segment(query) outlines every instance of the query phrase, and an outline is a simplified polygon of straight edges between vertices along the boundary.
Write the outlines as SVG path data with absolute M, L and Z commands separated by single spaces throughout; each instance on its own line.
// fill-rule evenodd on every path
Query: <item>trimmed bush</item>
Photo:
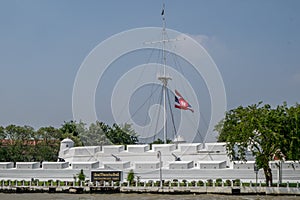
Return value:
M 147 187 L 151 187 L 153 183 L 153 180 L 149 180 L 146 184 Z
M 170 181 L 165 181 L 163 184 L 163 186 L 168 187 L 170 183 Z
M 225 182 L 225 186 L 231 186 L 231 181 L 227 179 Z
M 154 184 L 154 186 L 159 187 L 160 185 L 160 181 L 156 181 Z
M 248 183 L 243 182 L 242 185 L 242 186 L 247 187 L 251 186 L 250 185 L 250 183 L 246 182 Z
M 197 186 L 201 187 L 204 186 L 204 182 L 201 180 L 200 179 L 197 183 Z
M 212 179 L 208 179 L 207 182 L 206 186 L 211 186 L 209 187 L 213 186 L 213 180 Z
M 145 182 L 138 182 L 138 186 L 139 186 L 143 187 L 145 184 Z
M 233 186 L 240 186 L 240 179 L 236 179 L 234 180 L 233 181 Z
M 115 181 L 117 182 L 114 182 L 114 186 L 120 186 L 120 182 L 119 181 Z
M 178 186 L 178 182 L 173 182 L 172 181 L 171 186 L 174 187 Z
M 219 178 L 215 180 L 217 181 L 216 182 L 215 186 L 222 186 L 222 180 L 223 179 Z
M 190 186 L 191 186 L 195 187 L 196 185 L 196 180 L 195 182 L 194 180 L 190 182 L 189 185 Z

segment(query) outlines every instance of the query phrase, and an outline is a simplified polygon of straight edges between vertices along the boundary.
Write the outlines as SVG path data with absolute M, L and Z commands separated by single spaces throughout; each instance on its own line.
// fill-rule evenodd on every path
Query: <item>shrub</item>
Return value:
M 128 174 L 127 177 L 127 181 L 131 184 L 134 180 L 134 173 L 132 169 L 131 169 Z
M 222 186 L 222 180 L 223 179 L 220 178 L 216 179 L 216 186 Z
M 197 182 L 197 186 L 204 186 L 204 182 L 201 180 L 200 180 Z
M 163 186 L 167 186 L 165 187 L 169 186 L 170 182 L 171 181 L 165 181 L 163 184 Z
M 227 179 L 225 182 L 226 187 L 227 186 L 231 186 L 231 181 Z
M 81 169 L 79 174 L 76 176 L 78 176 L 78 180 L 81 181 L 85 181 L 86 176 L 85 175 L 83 171 L 83 169 Z
M 143 187 L 145 184 L 145 182 L 139 182 L 138 185 L 139 186 Z
M 151 187 L 153 183 L 153 180 L 149 180 L 146 184 L 147 187 Z
M 289 183 L 289 187 L 297 187 L 297 183 Z
M 240 179 L 237 179 L 233 180 L 233 185 L 236 186 L 240 186 Z
M 242 183 L 242 186 L 249 187 L 250 185 L 250 183 Z
M 185 187 L 186 185 L 186 183 L 185 182 L 181 182 L 178 184 L 182 187 Z
M 178 182 L 172 182 L 171 185 L 173 187 L 178 186 Z
M 207 184 L 205 185 L 209 186 L 213 186 L 213 180 L 212 179 L 208 179 L 207 182 Z
M 38 186 L 43 186 L 44 184 L 44 182 L 42 181 L 38 181 Z
M 183 181 L 180 183 L 180 186 L 186 186 L 187 180 L 183 179 L 185 180 L 181 180 Z
M 160 187 L 160 181 L 156 181 L 154 184 L 154 186 L 158 187 L 159 185 Z
M 120 182 L 119 181 L 115 181 L 117 182 L 114 182 L 114 186 L 120 186 Z
M 195 187 L 196 185 L 196 180 L 195 182 L 194 180 L 190 182 L 189 185 L 190 186 L 191 186 Z
M 136 181 L 134 180 L 130 182 L 130 186 L 136 186 Z
M 282 183 L 278 185 L 280 186 L 278 187 L 287 187 L 287 183 Z

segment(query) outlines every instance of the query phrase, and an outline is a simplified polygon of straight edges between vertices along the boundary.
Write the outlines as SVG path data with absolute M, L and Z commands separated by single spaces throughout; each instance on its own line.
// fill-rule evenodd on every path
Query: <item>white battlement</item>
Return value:
M 135 169 L 158 169 L 160 165 L 159 161 L 155 162 L 135 162 Z
M 100 151 L 100 146 L 85 146 L 81 147 L 71 148 L 69 151 L 70 154 L 80 156 L 85 155 L 89 156 L 87 155 L 93 155 L 98 152 Z
M 182 144 L 178 144 L 178 150 L 182 153 L 197 153 L 198 151 L 199 149 L 200 151 L 201 145 L 200 143 L 180 143 Z
M 170 162 L 169 165 L 169 169 L 190 169 L 194 167 L 194 162 L 192 161 L 173 161 L 175 162 Z
M 119 153 L 123 151 L 124 151 L 124 145 L 105 145 L 107 146 L 102 146 L 103 153 L 108 154 L 112 154 Z
M 159 151 L 162 153 L 170 153 L 176 149 L 176 148 L 175 144 L 152 144 L 152 150 L 156 152 Z
M 45 169 L 64 169 L 69 167 L 69 162 L 43 162 L 42 164 L 42 168 Z
M 19 169 L 36 169 L 40 168 L 40 163 L 38 162 L 16 162 L 16 168 Z
M 238 161 L 234 161 L 233 164 L 233 169 L 252 169 L 252 170 L 254 169 L 254 165 L 255 161 L 250 161 L 244 162 Z
M 137 153 L 143 153 L 147 151 L 149 151 L 149 146 L 148 144 L 145 144 L 141 145 L 127 145 L 127 148 L 128 152 Z
M 105 162 L 103 163 L 104 167 L 104 169 L 110 169 L 117 170 L 115 169 L 120 170 L 125 169 L 130 167 L 130 162 L 117 161 L 115 162 Z
M 12 162 L 0 162 L 0 169 L 10 169 L 14 167 L 14 163 Z
M 99 168 L 99 161 L 95 161 L 97 162 L 75 162 L 71 163 L 71 168 L 74 169 L 79 169 L 88 170 L 95 169 Z
M 204 149 L 202 149 L 203 151 L 216 152 L 226 153 L 226 143 L 205 143 Z
M 226 161 L 198 161 L 197 163 L 200 169 L 222 169 L 226 168 Z

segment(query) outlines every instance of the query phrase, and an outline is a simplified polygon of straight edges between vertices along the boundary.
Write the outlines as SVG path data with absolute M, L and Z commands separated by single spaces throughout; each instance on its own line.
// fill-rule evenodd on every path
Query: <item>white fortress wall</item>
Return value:
M 225 143 L 206 143 L 204 146 L 200 143 L 164 144 L 153 144 L 151 149 L 149 144 L 128 145 L 125 149 L 125 146 L 121 145 L 91 146 L 83 147 L 74 147 L 73 141 L 67 138 L 62 141 L 59 156 L 65 162 L 43 162 L 41 167 L 39 162 L 17 162 L 15 166 L 13 162 L 0 162 L 0 179 L 20 180 L 30 180 L 33 178 L 43 180 L 53 180 L 72 181 L 74 176 L 79 173 L 82 168 L 88 180 L 92 171 L 99 170 L 119 170 L 123 171 L 123 177 L 125 182 L 128 172 L 132 169 L 137 177 L 138 175 L 141 180 L 159 180 L 159 168 L 162 167 L 162 173 L 163 179 L 168 180 L 178 179 L 179 180 L 204 180 L 222 178 L 223 180 L 230 179 L 228 180 L 240 179 L 243 181 L 255 181 L 254 165 L 254 161 L 249 161 L 245 163 L 236 161 L 231 162 L 226 153 Z M 286 161 L 282 165 L 283 181 L 295 182 L 300 181 L 300 162 Z M 278 178 L 278 161 L 270 162 L 274 183 Z M 264 181 L 264 177 L 263 170 L 259 170 L 258 177 L 259 181 Z M 161 153 L 161 166 L 157 155 L 159 150 Z

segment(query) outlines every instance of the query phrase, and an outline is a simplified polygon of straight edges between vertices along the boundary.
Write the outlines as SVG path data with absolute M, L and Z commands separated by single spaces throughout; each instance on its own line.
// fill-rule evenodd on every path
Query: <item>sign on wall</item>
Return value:
M 121 181 L 122 172 L 120 171 L 92 171 L 91 174 L 91 180 L 92 182 L 99 181 Z

